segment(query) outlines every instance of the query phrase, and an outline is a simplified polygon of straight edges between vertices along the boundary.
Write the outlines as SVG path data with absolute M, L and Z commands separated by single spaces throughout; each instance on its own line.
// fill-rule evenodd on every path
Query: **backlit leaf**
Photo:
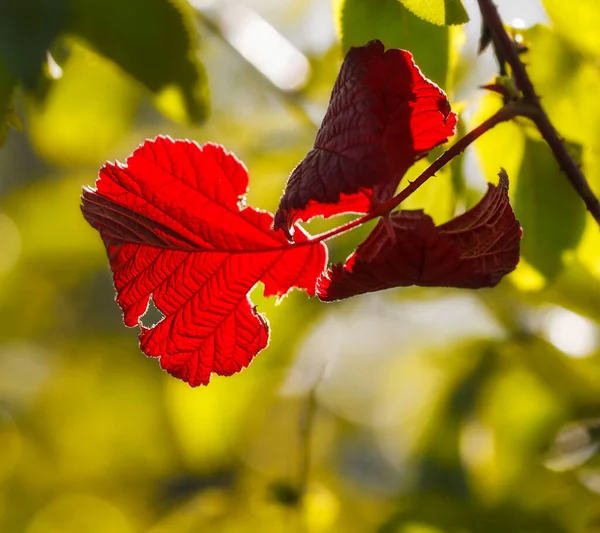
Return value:
M 553 155 L 547 145 L 541 141 L 527 138 L 516 189 L 514 207 L 524 229 L 522 252 L 525 259 L 541 273 L 549 279 L 553 279 L 563 268 L 563 253 L 577 246 L 585 226 L 585 211 L 584 204 L 560 169 Z M 580 147 L 574 144 L 573 148 L 576 159 L 580 159 Z
M 142 88 L 112 62 L 77 43 L 71 43 L 70 53 L 62 68 L 62 76 L 52 84 L 43 102 L 31 101 L 28 110 L 28 128 L 34 148 L 48 160 L 60 164 L 97 164 L 106 159 L 108 150 L 129 130 L 142 95 Z
M 403 5 L 416 15 L 430 23 L 442 26 L 467 23 L 469 19 L 461 0 L 399 0 Z
M 317 134 L 314 147 L 291 174 L 275 217 L 275 227 L 288 231 L 296 220 L 307 220 L 317 215 L 328 216 L 348 212 L 365 212 L 392 197 L 400 180 L 408 168 L 435 146 L 444 142 L 455 133 L 456 119 L 442 90 L 423 76 L 408 52 L 393 49 L 385 51 L 381 42 L 373 41 L 361 47 L 351 49 L 347 55 L 333 89 L 327 113 Z
M 347 298 L 359 294 L 410 285 L 476 288 L 495 286 L 503 276 L 514 270 L 518 262 L 521 229 L 510 206 L 508 198 L 508 178 L 502 171 L 499 186 L 489 185 L 488 192 L 478 204 L 462 215 L 446 223 L 436 227 L 431 219 L 421 211 L 401 211 L 381 220 L 370 235 L 348 259 L 344 265 L 335 265 L 318 279 L 317 294 L 322 300 L 329 301 Z
M 598 38 L 598 25 L 600 22 L 600 3 L 595 0 L 579 0 L 576 2 L 566 2 L 559 0 L 543 0 L 544 6 L 552 22 L 554 29 L 562 36 L 582 51 L 596 57 L 600 57 L 600 41 Z
M 270 213 L 243 206 L 248 180 L 246 169 L 236 158 L 217 145 L 209 144 L 200 147 L 195 143 L 160 137 L 145 143 L 132 154 L 126 165 L 108 164 L 101 170 L 96 190 L 84 189 L 82 210 L 89 223 L 99 231 L 106 246 L 118 295 L 117 301 L 123 310 L 125 325 L 135 327 L 148 308 L 150 297 L 164 318 L 152 327 L 141 326 L 140 345 L 143 352 L 150 357 L 159 357 L 162 368 L 193 386 L 209 383 L 211 372 L 229 376 L 247 366 L 258 351 L 267 346 L 269 334 L 266 319 L 249 303 L 248 292 L 261 280 L 265 295 L 283 296 L 293 287 L 302 288 L 313 296 L 317 277 L 325 267 L 327 252 L 322 243 L 306 243 L 307 235 L 299 228 L 295 245 L 289 245 L 284 235 L 271 229 L 273 218 Z
M 188 122 L 205 120 L 208 110 L 208 89 L 203 69 L 196 57 L 197 51 L 196 35 L 190 6 L 180 0 L 129 0 L 125 2 L 118 0 L 73 0 L 69 30 L 87 41 L 100 53 L 113 61 L 155 93 L 168 91 L 169 97 L 181 100 L 186 106 Z
M 334 3 L 334 14 L 343 49 L 345 53 L 353 46 L 360 46 L 373 39 L 381 40 L 386 47 L 409 50 L 425 75 L 440 85 L 445 86 L 448 69 L 449 55 L 449 35 L 447 27 L 437 27 L 423 20 L 412 13 L 397 0 L 340 0 Z

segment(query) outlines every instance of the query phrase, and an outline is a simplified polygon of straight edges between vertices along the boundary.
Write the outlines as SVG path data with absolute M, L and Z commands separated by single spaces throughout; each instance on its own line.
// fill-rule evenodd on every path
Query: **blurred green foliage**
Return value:
M 335 7 L 335 15 L 344 53 L 352 46 L 360 46 L 370 40 L 375 39 L 381 40 L 385 46 L 406 49 L 412 53 L 416 62 L 426 76 L 441 86 L 445 85 L 448 66 L 449 28 L 433 25 L 416 16 L 397 0 L 373 0 L 369 3 L 362 0 L 337 0 Z
M 402 4 L 418 16 L 429 22 L 440 26 L 466 23 L 469 19 L 467 13 L 460 0 L 402 0 Z
M 476 202 L 503 166 L 511 178 L 511 196 L 524 230 L 523 257 L 518 269 L 493 290 L 400 289 L 327 306 L 295 292 L 278 304 L 255 291 L 251 298 L 271 323 L 271 344 L 244 372 L 195 390 L 166 375 L 137 349 L 136 333 L 122 326 L 102 243 L 79 214 L 80 186 L 92 184 L 103 160 L 123 160 L 144 138 L 162 134 L 223 143 L 247 164 L 251 177 L 248 203 L 274 211 L 288 173 L 310 148 L 345 50 L 373 38 L 411 50 L 423 71 L 453 96 L 462 135 L 501 106 L 500 98 L 477 88 L 493 79 L 497 70 L 491 52 L 476 56 L 480 20 L 473 3 L 465 2 L 471 20 L 464 26 L 436 26 L 425 21 L 462 22 L 459 1 L 336 0 L 333 6 L 320 0 L 218 2 L 171 0 L 15 0 L 0 2 L 0 214 L 0 531 L 10 533 L 169 533 L 261 531 L 439 533 L 595 533 L 600 529 L 600 232 L 530 125 L 521 118 L 490 131 L 409 199 L 405 208 L 424 208 L 439 224 Z M 596 194 L 600 193 L 600 55 L 596 27 L 600 14 L 597 0 L 570 3 L 544 0 L 548 18 L 529 28 L 512 30 L 528 49 L 523 58 L 548 113 L 564 139 L 577 148 L 583 170 Z M 268 44 L 272 28 L 309 61 L 310 75 L 294 90 L 279 87 L 267 74 L 285 48 Z M 333 260 L 343 260 L 369 228 L 361 228 L 329 243 Z M 427 165 L 423 160 L 409 171 L 408 180 Z M 332 221 L 314 221 L 310 227 L 318 232 Z M 210 119 L 199 125 L 207 117 L 209 85 L 212 98 Z

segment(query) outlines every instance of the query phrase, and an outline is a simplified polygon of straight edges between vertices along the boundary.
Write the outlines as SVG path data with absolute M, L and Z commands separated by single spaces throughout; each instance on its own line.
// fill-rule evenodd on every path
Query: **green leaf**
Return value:
M 98 165 L 110 155 L 110 151 L 116 142 L 129 131 L 142 95 L 142 87 L 112 62 L 77 43 L 69 43 L 69 55 L 63 66 L 63 76 L 52 84 L 43 103 L 28 101 L 28 129 L 32 145 L 45 159 L 59 165 Z
M 598 39 L 598 26 L 600 22 L 600 3 L 596 0 L 578 0 L 574 2 L 566 2 L 562 0 L 543 0 L 544 6 L 552 22 L 554 30 L 581 51 L 596 57 L 600 57 L 600 39 Z
M 12 108 L 10 106 L 15 83 L 15 79 L 9 72 L 6 64 L 0 56 L 0 147 L 2 147 L 8 134 L 8 124 L 9 114 Z
M 541 141 L 526 138 L 525 150 L 517 182 L 514 205 L 516 214 L 523 228 L 522 255 L 527 261 L 549 280 L 555 278 L 563 268 L 563 253 L 577 246 L 585 226 L 585 209 L 584 204 L 560 169 L 553 155 L 547 145 Z M 581 149 L 580 145 L 573 145 L 573 153 L 576 160 L 580 159 Z
M 600 144 L 600 108 L 597 104 L 597 96 L 600 92 L 600 71 L 597 60 L 584 55 L 559 33 L 539 24 L 523 33 L 529 50 L 524 58 L 533 83 L 553 124 L 563 136 L 588 148 L 595 144 Z
M 519 169 L 522 163 L 525 142 L 523 130 L 515 120 L 499 124 L 477 140 L 474 144 L 480 165 L 483 172 L 483 176 L 486 181 L 491 181 L 498 172 L 501 167 L 505 169 L 511 181 L 511 189 L 514 190 L 518 177 Z M 468 125 L 471 129 L 477 126 L 494 114 L 502 105 L 501 99 L 497 95 L 489 93 L 483 96 L 479 107 Z
M 179 118 L 189 122 L 201 122 L 206 118 L 208 111 L 208 88 L 203 68 L 196 57 L 197 51 L 196 33 L 191 7 L 181 0 L 73 0 L 69 30 L 87 41 L 96 51 L 115 62 L 123 69 L 142 83 L 152 92 L 158 94 L 167 94 L 169 100 L 181 103 L 185 113 L 184 117 L 178 109 L 171 118 Z
M 0 3 L 0 54 L 4 59 L 7 67 L 12 74 L 21 80 L 27 89 L 33 89 L 39 79 L 42 67 L 46 60 L 46 51 L 62 30 L 66 21 L 67 11 L 67 0 L 58 0 L 50 2 L 43 0 L 20 0 Z
M 450 173 L 449 168 L 443 168 L 424 186 L 420 188 L 408 197 L 402 204 L 402 209 L 422 209 L 425 213 L 433 218 L 436 224 L 440 224 L 446 222 L 452 218 L 454 214 L 456 205 L 456 197 L 454 193 L 452 179 Z M 403 188 L 411 181 L 417 178 L 430 164 L 429 160 L 426 158 L 416 162 L 407 172 L 403 178 L 401 184 Z
M 449 42 L 448 28 L 431 25 L 410 12 L 397 0 L 340 0 L 334 4 L 334 12 L 344 52 L 352 46 L 360 46 L 373 39 L 380 39 L 386 47 L 406 49 L 410 51 L 424 74 L 438 84 L 444 86 L 448 70 Z
M 42 67 L 46 60 L 46 52 L 52 43 L 63 29 L 67 15 L 67 0 L 19 0 L 17 1 L 4 1 L 0 3 L 0 54 L 3 58 L 9 71 L 21 80 L 26 89 L 34 89 L 39 80 Z
M 461 24 L 468 22 L 469 18 L 465 9 L 460 0 L 399 0 L 406 8 L 419 17 L 435 25 L 442 26 Z

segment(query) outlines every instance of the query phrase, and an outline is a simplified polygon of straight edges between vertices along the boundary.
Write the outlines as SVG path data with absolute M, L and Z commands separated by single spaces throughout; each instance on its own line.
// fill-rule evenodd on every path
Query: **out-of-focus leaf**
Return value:
M 27 89 L 33 89 L 39 80 L 41 69 L 46 59 L 46 51 L 63 28 L 66 21 L 67 11 L 67 0 L 20 0 L 16 1 L 4 1 L 0 3 L 0 53 L 12 74 L 21 80 Z
M 8 131 L 8 125 L 7 121 L 11 98 L 14 90 L 15 82 L 14 76 L 10 73 L 5 59 L 4 59 L 0 53 L 0 148 L 4 144 Z M 3 23 L 0 20 L 0 25 Z
M 449 167 L 444 167 L 425 186 L 421 187 L 407 198 L 402 204 L 402 209 L 407 209 L 412 210 L 421 209 L 430 216 L 436 224 L 441 224 L 451 219 L 455 212 L 456 202 L 456 197 L 452 180 L 450 174 Z M 417 162 L 408 170 L 403 179 L 403 185 L 411 182 L 423 172 L 429 165 L 429 161 L 424 159 Z
M 21 270 L 28 265 L 39 272 L 42 268 L 51 274 L 53 282 L 63 281 L 72 283 L 87 271 L 103 264 L 104 257 L 93 238 L 93 232 L 82 219 L 78 210 L 70 208 L 73 201 L 77 201 L 80 187 L 87 177 L 82 175 L 75 175 L 58 181 L 44 180 L 19 190 L 5 199 L 3 207 L 6 213 L 14 223 L 18 241 L 16 269 Z M 5 248 L 9 242 L 5 233 L 3 241 Z M 7 248 L 4 253 L 11 252 Z
M 255 422 L 257 412 L 253 406 L 255 402 L 262 406 L 269 399 L 271 392 L 266 390 L 264 379 L 256 373 L 247 372 L 235 377 L 235 382 L 233 388 L 230 381 L 214 378 L 209 388 L 193 389 L 175 380 L 169 379 L 166 384 L 165 395 L 166 408 L 172 425 L 172 431 L 179 446 L 182 459 L 189 467 L 206 471 L 218 469 L 232 462 L 234 458 L 233 452 L 237 443 L 248 424 Z
M 23 124 L 21 119 L 14 108 L 8 107 L 5 120 L 7 125 L 16 130 L 21 131 L 23 130 Z
M 598 26 L 600 22 L 600 3 L 596 0 L 578 0 L 575 2 L 566 2 L 562 0 L 543 0 L 544 6 L 552 22 L 553 26 L 560 35 L 584 52 L 592 55 L 598 57 L 600 56 L 600 41 L 598 38 Z
M 588 217 L 585 231 L 577 251 L 578 258 L 590 271 L 593 274 L 600 280 L 600 234 L 597 223 L 592 217 Z
M 454 384 L 454 388 L 449 391 L 443 407 L 444 411 L 436 422 L 429 425 L 427 438 L 423 440 L 422 456 L 419 461 L 419 487 L 425 490 L 441 490 L 458 496 L 468 494 L 466 466 L 461 457 L 461 435 L 465 422 L 474 415 L 480 395 L 486 384 L 495 371 L 498 347 L 496 341 L 472 341 L 457 345 L 454 349 L 458 353 L 469 353 L 473 360 L 473 367 L 465 369 L 464 374 L 459 377 Z M 444 447 L 439 446 L 439 442 L 446 442 Z
M 498 125 L 477 140 L 474 145 L 485 180 L 497 174 L 500 168 L 504 168 L 511 180 L 512 190 L 516 190 L 514 185 L 518 186 L 518 176 L 524 151 L 525 140 L 523 132 L 520 126 L 514 122 L 505 122 Z M 496 95 L 488 93 L 482 100 L 479 108 L 470 122 L 471 128 L 478 125 L 496 112 L 502 104 L 501 99 Z
M 508 342 L 500 353 L 498 371 L 491 377 L 481 395 L 477 411 L 477 422 L 481 430 L 485 431 L 489 447 L 486 454 L 472 440 L 463 453 L 473 457 L 472 473 L 476 473 L 479 491 L 500 500 L 514 491 L 515 484 L 519 484 L 520 493 L 526 502 L 527 495 L 539 490 L 536 484 L 550 481 L 543 477 L 545 473 L 540 461 L 543 448 L 568 414 L 559 396 L 544 379 L 531 370 L 528 359 L 531 344 Z M 509 528 L 512 532 L 520 530 Z
M 131 533 L 133 529 L 123 512 L 116 506 L 110 502 L 99 497 L 85 494 L 68 494 L 57 498 L 36 512 L 27 529 L 28 533 L 78 533 L 84 531 L 91 533 L 100 533 L 104 531 L 110 531 L 114 533 Z
M 403 5 L 413 13 L 419 17 L 435 25 L 442 26 L 460 24 L 468 22 L 469 18 L 461 0 L 399 0 Z
M 551 344 L 538 338 L 533 338 L 522 341 L 518 346 L 516 355 L 521 354 L 518 358 L 553 394 L 559 401 L 561 406 L 573 416 L 597 413 L 600 406 L 600 400 L 597 393 L 600 377 L 598 371 L 585 365 L 585 361 L 568 358 Z
M 63 76 L 53 84 L 43 102 L 31 102 L 28 111 L 28 123 L 32 144 L 41 155 L 56 164 L 99 164 L 108 157 L 110 149 L 121 136 L 128 131 L 141 96 L 141 87 L 111 62 L 77 43 L 73 43 L 67 60 L 63 67 Z
M 151 375 L 151 364 L 134 356 L 136 350 L 127 350 L 127 340 L 119 337 L 106 337 L 100 342 L 92 337 L 73 337 L 72 341 L 63 345 L 52 360 L 55 372 L 31 404 L 31 413 L 25 422 L 34 423 L 39 436 L 29 445 L 33 448 L 27 465 L 23 465 L 22 477 L 34 477 L 39 486 L 52 487 L 95 482 L 110 483 L 125 469 L 130 473 L 129 484 L 145 478 L 145 485 L 169 471 L 176 461 L 176 450 L 173 440 L 165 428 L 166 420 L 156 374 Z M 46 445 L 53 449 L 53 461 L 45 460 L 43 451 Z M 113 365 L 119 365 L 122 370 L 118 373 L 112 371 Z
M 208 89 L 203 68 L 196 57 L 196 35 L 190 6 L 181 0 L 129 0 L 125 2 L 118 0 L 73 0 L 71 16 L 68 27 L 69 31 L 85 39 L 100 53 L 113 61 L 155 93 L 160 93 L 170 101 L 168 106 L 164 101 L 160 109 L 174 109 L 170 114 L 171 118 L 184 119 L 188 122 L 201 122 L 206 118 L 208 111 Z
M 563 268 L 563 253 L 577 246 L 585 226 L 585 206 L 561 170 L 547 145 L 541 141 L 527 138 L 517 184 L 514 207 L 523 228 L 522 254 L 526 260 L 549 280 L 555 278 Z M 580 159 L 581 147 L 573 145 L 574 156 Z
M 10 105 L 10 101 L 14 90 L 15 82 L 14 76 L 9 71 L 6 61 L 0 55 L 0 116 L 4 117 L 7 113 Z
M 548 301 L 562 306 L 584 316 L 588 317 L 600 324 L 600 284 L 600 280 L 592 274 L 586 266 L 578 261 L 574 260 L 569 262 L 569 268 L 563 270 L 549 290 L 544 292 L 544 303 Z M 598 232 L 597 223 L 594 229 Z
M 448 28 L 431 25 L 410 12 L 397 0 L 341 0 L 335 4 L 335 16 L 343 50 L 347 51 L 351 46 L 361 46 L 373 39 L 380 39 L 387 48 L 399 48 L 409 50 L 425 75 L 444 87 L 448 68 Z
M 561 526 L 559 520 L 550 516 L 536 513 L 517 506 L 508 505 L 488 507 L 479 506 L 475 503 L 467 503 L 461 498 L 450 498 L 446 495 L 431 495 L 422 495 L 402 502 L 401 507 L 378 528 L 378 533 L 393 533 L 418 531 L 438 533 L 440 531 L 456 533 L 466 531 L 473 533 L 537 532 L 552 533 L 566 533 L 565 529 Z M 414 530 L 409 526 L 415 523 L 419 524 Z
M 596 59 L 587 57 L 560 33 L 540 24 L 524 32 L 524 37 L 529 50 L 524 58 L 527 64 L 532 81 L 553 124 L 563 136 L 572 141 L 581 143 L 585 148 L 593 144 L 600 144 L 600 108 L 597 104 L 597 96 L 600 92 L 600 70 Z

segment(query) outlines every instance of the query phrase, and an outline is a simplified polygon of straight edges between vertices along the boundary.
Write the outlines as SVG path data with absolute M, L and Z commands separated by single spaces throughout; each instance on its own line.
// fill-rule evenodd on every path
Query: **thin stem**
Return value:
M 532 119 L 553 153 L 561 168 L 585 204 L 589 211 L 600 226 L 600 203 L 593 193 L 583 173 L 568 151 L 564 143 L 550 121 L 540 102 L 539 98 L 523 64 L 512 40 L 505 29 L 496 7 L 492 0 L 478 0 L 479 6 L 484 23 L 490 31 L 495 45 L 511 68 L 515 83 L 523 95 L 523 101 L 530 106 L 530 112 L 520 113 Z
M 492 116 L 468 133 L 454 144 L 439 157 L 422 173 L 412 182 L 390 200 L 380 205 L 370 213 L 326 232 L 313 236 L 307 243 L 321 242 L 337 236 L 380 216 L 387 214 L 399 205 L 445 165 L 464 151 L 475 140 L 498 124 L 510 120 L 516 116 L 526 114 L 530 112 L 521 102 L 509 102 Z
M 491 33 L 493 41 L 498 51 L 506 62 L 510 65 L 516 84 L 523 94 L 527 102 L 534 103 L 539 103 L 539 99 L 536 93 L 533 85 L 527 73 L 524 65 L 521 61 L 515 45 L 511 38 L 505 30 L 497 9 L 492 0 L 478 0 L 480 10 L 482 14 L 483 21 Z
M 307 492 L 311 460 L 311 442 L 313 433 L 315 416 L 317 408 L 316 395 L 316 388 L 312 388 L 308 394 L 300 416 L 299 432 L 300 442 L 299 471 L 298 485 L 297 489 L 299 497 L 299 531 L 302 532 L 306 530 L 306 516 L 305 497 Z
M 305 495 L 307 490 L 311 458 L 311 441 L 317 405 L 315 388 L 312 388 L 308 394 L 301 414 L 299 431 L 301 448 L 300 453 L 299 470 L 298 493 L 302 499 Z

